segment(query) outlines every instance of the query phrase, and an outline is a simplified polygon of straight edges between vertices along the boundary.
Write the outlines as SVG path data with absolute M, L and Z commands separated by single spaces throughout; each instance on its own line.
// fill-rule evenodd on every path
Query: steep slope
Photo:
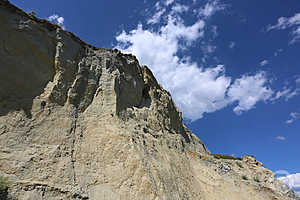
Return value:
M 210 153 L 202 142 L 183 125 L 181 114 L 176 107 L 169 93 L 160 86 L 147 66 L 140 66 L 135 56 L 122 54 L 120 51 L 97 48 L 85 43 L 71 33 L 63 30 L 58 26 L 25 13 L 7 1 L 0 0 L 0 170 L 0 175 L 9 178 L 11 184 L 7 193 L 0 194 L 2 199 L 38 200 L 75 199 L 199 199 L 207 200 L 218 199 L 256 199 L 260 200 L 277 199 L 294 199 L 292 192 L 286 189 L 284 185 L 277 181 L 272 173 L 255 162 L 244 161 L 216 159 Z M 260 174 L 261 181 L 242 180 L 241 173 L 250 177 Z

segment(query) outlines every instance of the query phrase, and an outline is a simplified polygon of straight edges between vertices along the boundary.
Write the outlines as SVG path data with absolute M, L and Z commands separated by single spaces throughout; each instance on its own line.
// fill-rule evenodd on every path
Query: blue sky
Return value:
M 149 66 L 163 86 L 170 91 L 177 105 L 182 111 L 189 128 L 201 138 L 213 153 L 233 154 L 239 156 L 246 154 L 254 155 L 267 167 L 274 171 L 285 170 L 291 174 L 300 173 L 300 103 L 300 2 L 296 0 L 283 1 L 279 0 L 266 1 L 252 0 L 239 1 L 225 0 L 173 0 L 89 1 L 63 1 L 55 0 L 47 1 L 33 0 L 29 1 L 21 0 L 10 1 L 28 12 L 34 11 L 39 18 L 46 18 L 60 24 L 67 30 L 73 32 L 85 41 L 95 46 L 107 48 L 118 48 L 125 52 L 134 53 L 141 63 Z

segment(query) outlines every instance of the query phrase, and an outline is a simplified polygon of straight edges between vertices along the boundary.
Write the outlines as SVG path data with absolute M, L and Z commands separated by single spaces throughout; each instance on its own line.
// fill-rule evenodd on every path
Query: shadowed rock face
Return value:
M 13 110 L 18 110 L 23 109 L 29 117 L 30 115 L 29 111 L 31 108 L 33 99 L 43 93 L 44 88 L 49 81 L 54 77 L 54 62 L 55 44 L 50 40 L 45 40 L 44 36 L 41 32 L 37 32 L 34 34 L 30 33 L 31 29 L 26 23 L 26 20 L 20 16 L 16 16 L 16 18 L 7 18 L 1 17 L 0 48 L 0 60 L 1 64 L 0 71 L 0 99 L 3 108 L 0 111 L 0 116 L 4 115 Z M 0 14 L 10 14 L 4 11 Z M 28 32 L 25 35 L 24 32 Z
M 215 199 L 292 199 L 292 194 L 283 190 L 271 172 L 260 166 L 253 166 L 245 161 L 243 170 L 236 168 L 236 162 L 214 159 L 201 141 L 183 125 L 181 114 L 176 107 L 169 93 L 160 86 L 149 69 L 141 66 L 133 55 L 126 55 L 117 50 L 99 49 L 86 44 L 71 33 L 63 30 L 58 26 L 25 13 L 8 2 L 0 0 L 0 158 L 0 176 L 8 177 L 12 184 L 8 191 L 8 199 L 32 200 L 85 199 L 198 199 L 208 200 Z M 259 173 L 264 174 L 264 183 L 242 182 L 241 173 L 253 176 Z

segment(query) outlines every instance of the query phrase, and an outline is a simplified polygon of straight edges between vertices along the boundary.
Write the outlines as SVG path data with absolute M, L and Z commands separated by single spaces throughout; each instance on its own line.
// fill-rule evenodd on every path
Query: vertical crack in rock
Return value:
M 76 181 L 76 171 L 75 167 L 76 157 L 74 154 L 75 150 L 76 136 L 77 123 L 78 117 L 78 113 L 77 109 L 74 109 L 72 112 L 72 126 L 70 132 L 72 139 L 71 156 L 71 162 L 73 173 L 73 184 L 75 187 L 77 186 Z

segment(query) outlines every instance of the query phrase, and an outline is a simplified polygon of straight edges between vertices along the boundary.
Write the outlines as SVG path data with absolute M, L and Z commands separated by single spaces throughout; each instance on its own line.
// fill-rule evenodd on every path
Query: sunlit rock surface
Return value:
M 217 158 L 210 154 L 203 143 L 183 125 L 181 113 L 176 107 L 169 93 L 160 86 L 147 66 L 140 66 L 135 56 L 123 54 L 117 50 L 96 48 L 83 42 L 74 35 L 47 21 L 39 19 L 18 9 L 7 1 L 1 0 L 0 6 L 0 176 L 9 178 L 10 186 L 7 192 L 0 193 L 2 199 L 34 200 L 85 199 L 96 200 L 100 199 L 175 200 L 189 199 L 216 200 L 284 200 L 295 199 L 294 195 L 286 186 L 275 179 L 273 174 L 253 158 L 247 158 L 240 160 Z

